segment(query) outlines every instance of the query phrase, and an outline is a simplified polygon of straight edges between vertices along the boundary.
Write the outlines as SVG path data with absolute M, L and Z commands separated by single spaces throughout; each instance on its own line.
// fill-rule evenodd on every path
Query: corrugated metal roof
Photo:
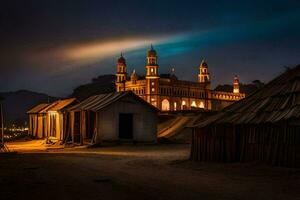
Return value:
M 203 127 L 207 126 L 211 124 L 222 124 L 226 123 L 237 124 L 249 124 L 270 123 L 274 123 L 278 122 L 282 120 L 286 120 L 294 118 L 298 118 L 300 115 L 300 65 L 292 69 L 289 69 L 284 73 L 274 79 L 264 86 L 264 87 L 253 94 L 225 108 L 217 114 L 197 122 L 194 125 L 194 127 Z
M 88 98 L 82 102 L 75 105 L 67 109 L 70 111 L 90 110 L 95 112 L 100 110 L 106 107 L 120 99 L 126 96 L 131 96 L 147 106 L 148 106 L 156 111 L 158 111 L 158 109 L 142 99 L 130 91 L 125 91 L 127 92 L 116 92 L 105 94 L 103 94 L 92 96 Z
M 76 101 L 76 98 L 68 98 L 70 99 L 65 99 L 56 101 L 51 104 L 47 107 L 40 111 L 40 113 L 44 113 L 50 111 L 59 111 L 63 109 L 71 104 Z
M 30 109 L 27 113 L 28 114 L 33 114 L 38 113 L 42 110 L 49 106 L 51 104 L 43 103 L 41 104 L 40 104 Z

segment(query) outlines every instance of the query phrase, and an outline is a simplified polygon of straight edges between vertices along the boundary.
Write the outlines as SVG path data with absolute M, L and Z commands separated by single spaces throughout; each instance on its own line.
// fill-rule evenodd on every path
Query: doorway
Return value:
M 119 138 L 122 139 L 133 139 L 133 114 L 125 113 L 120 113 L 119 116 Z
M 78 112 L 75 112 L 74 115 L 74 124 L 73 137 L 74 143 L 80 143 L 81 127 L 80 129 L 81 125 L 81 119 L 80 114 L 82 113 Z
M 95 127 L 96 113 L 92 111 L 87 111 L 86 114 L 86 138 L 88 139 L 92 139 L 95 131 Z

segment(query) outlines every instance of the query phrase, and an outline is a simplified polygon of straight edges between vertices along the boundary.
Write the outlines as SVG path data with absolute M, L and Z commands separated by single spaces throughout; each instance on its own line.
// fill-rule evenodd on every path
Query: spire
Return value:
M 201 62 L 200 67 L 207 67 L 208 66 L 207 63 L 204 58 L 203 58 Z
M 123 53 L 121 50 L 120 56 L 118 60 L 118 64 L 119 63 L 126 65 L 126 61 L 124 57 L 123 58 Z
M 154 50 L 152 43 L 151 42 L 150 49 L 153 50 Z
M 135 68 L 132 73 L 130 78 L 133 83 L 135 84 L 138 78 L 138 75 L 136 73 Z

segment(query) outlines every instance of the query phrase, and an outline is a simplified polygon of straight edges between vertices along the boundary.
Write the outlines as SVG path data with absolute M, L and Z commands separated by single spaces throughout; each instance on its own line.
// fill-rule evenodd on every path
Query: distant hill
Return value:
M 244 84 L 240 83 L 240 92 L 247 94 L 245 95 L 247 96 L 252 93 L 264 86 L 264 83 L 258 80 L 254 80 L 252 83 L 248 84 Z M 226 84 L 224 85 L 219 85 L 213 90 L 218 91 L 232 92 L 233 90 L 233 85 L 230 85 Z
M 20 125 L 23 125 L 27 119 L 27 117 L 26 112 L 31 108 L 40 103 L 44 103 L 51 102 L 58 99 L 59 98 L 53 97 L 49 97 L 48 95 L 40 93 L 24 90 L 18 90 L 20 91 L 10 92 L 6 92 L 0 93 L 0 97 L 4 98 L 3 103 L 3 107 L 5 119 L 5 124 L 9 125 L 13 123 Z
M 3 97 L 3 107 L 5 119 L 5 124 L 8 125 L 14 124 L 23 125 L 27 120 L 27 116 L 26 112 L 37 104 L 42 103 L 52 102 L 60 98 L 55 97 L 51 97 L 46 94 L 34 92 L 26 90 L 21 90 L 13 92 L 0 92 L 0 98 Z M 92 95 L 112 92 L 116 90 L 114 85 L 115 79 L 115 75 L 103 75 L 96 78 L 92 79 L 91 83 L 77 87 L 73 92 L 71 96 L 75 97 L 79 100 L 82 100 Z
M 75 88 L 71 96 L 77 98 L 78 100 L 82 100 L 91 96 L 94 95 L 113 92 L 115 91 L 115 75 L 101 75 L 96 78 L 92 79 L 91 83 L 79 86 L 80 87 Z

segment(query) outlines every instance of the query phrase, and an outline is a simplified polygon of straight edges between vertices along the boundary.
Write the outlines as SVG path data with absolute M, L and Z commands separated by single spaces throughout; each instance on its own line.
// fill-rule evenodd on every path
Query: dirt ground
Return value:
M 53 149 L 49 150 L 41 149 L 30 151 L 26 145 L 26 152 L 19 148 L 20 153 L 14 154 L 0 154 L 0 177 L 1 199 L 37 199 L 41 200 L 48 199 L 70 199 L 74 200 L 91 199 L 143 200 L 170 199 L 186 200 L 191 199 L 202 199 L 206 200 L 215 199 L 219 200 L 223 199 L 234 200 L 240 199 L 247 200 L 269 200 L 300 199 L 300 169 L 293 169 L 272 167 L 256 163 L 238 164 L 197 163 L 188 161 L 189 151 L 189 145 L 161 144 L 159 145 L 125 145 L 109 147 L 102 147 L 90 149 L 84 148 Z

